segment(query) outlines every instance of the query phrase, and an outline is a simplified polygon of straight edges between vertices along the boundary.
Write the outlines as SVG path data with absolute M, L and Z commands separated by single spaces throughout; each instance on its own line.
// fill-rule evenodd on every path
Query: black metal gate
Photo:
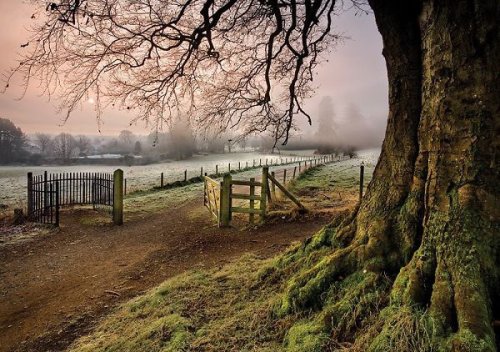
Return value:
M 28 195 L 28 218 L 32 221 L 47 224 L 59 225 L 59 215 L 60 207 L 64 205 L 83 205 L 87 204 L 92 205 L 94 209 L 112 212 L 114 203 L 114 183 L 113 174 L 101 173 L 61 173 L 49 174 L 45 171 L 44 174 L 35 176 L 31 173 L 28 173 L 28 181 L 27 185 Z
M 112 175 L 100 174 L 99 178 L 97 174 L 92 183 L 92 204 L 94 209 L 103 209 L 107 211 L 111 212 L 113 208 L 114 190 L 113 180 Z
M 55 180 L 47 181 L 42 175 L 29 177 L 32 175 L 28 173 L 28 216 L 31 221 L 39 222 L 39 223 L 59 225 L 59 210 L 60 206 L 59 201 L 60 201 L 59 192 L 59 182 Z

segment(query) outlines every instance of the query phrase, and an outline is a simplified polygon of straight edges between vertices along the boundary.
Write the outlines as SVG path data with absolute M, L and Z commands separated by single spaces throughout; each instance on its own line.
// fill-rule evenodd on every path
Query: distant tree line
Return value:
M 0 164 L 6 164 L 19 161 L 24 161 L 28 158 L 29 153 L 25 150 L 26 138 L 25 134 L 9 120 L 4 118 L 0 118 Z
M 19 163 L 37 164 L 46 163 L 57 163 L 61 164 L 82 163 L 147 164 L 167 160 L 177 160 L 186 159 L 197 153 L 221 153 L 235 151 L 245 151 L 249 148 L 268 153 L 309 149 L 321 154 L 341 154 L 353 156 L 356 149 L 379 146 L 381 141 L 381 133 L 371 125 L 361 114 L 355 105 L 349 106 L 342 120 L 336 117 L 331 97 L 324 97 L 320 103 L 318 113 L 315 117 L 316 132 L 302 133 L 292 133 L 288 144 L 284 146 L 277 143 L 271 135 L 241 136 L 227 132 L 220 134 L 206 131 L 195 133 L 188 119 L 180 117 L 173 121 L 167 131 L 155 131 L 146 136 L 136 135 L 128 130 L 122 130 L 117 137 L 76 135 L 65 133 L 54 135 L 39 133 L 28 136 L 8 119 L 0 118 L 0 164 Z

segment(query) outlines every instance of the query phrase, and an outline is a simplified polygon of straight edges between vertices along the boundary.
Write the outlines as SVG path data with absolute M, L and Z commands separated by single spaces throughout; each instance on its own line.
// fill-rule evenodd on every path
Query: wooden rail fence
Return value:
M 268 166 L 263 166 L 261 180 L 257 182 L 254 177 L 249 180 L 233 180 L 231 174 L 224 175 L 223 180 L 219 182 L 207 176 L 204 177 L 204 204 L 215 217 L 219 227 L 224 227 L 229 226 L 234 213 L 239 213 L 248 214 L 250 224 L 255 223 L 255 216 L 259 216 L 261 222 L 265 220 L 268 201 L 272 200 L 269 190 L 269 184 L 276 186 L 300 208 L 305 209 L 298 199 L 270 174 Z M 239 204 L 235 207 L 234 202 L 235 201 L 248 201 L 248 206 Z M 248 192 L 242 191 L 245 187 L 249 187 Z M 238 192 L 234 192 L 236 185 Z
M 275 172 L 269 172 L 269 166 L 263 166 L 261 180 L 257 182 L 254 177 L 249 180 L 234 180 L 230 173 L 225 174 L 222 181 L 217 181 L 205 174 L 204 179 L 204 204 L 214 216 L 217 220 L 218 226 L 223 227 L 229 226 L 234 213 L 241 213 L 249 215 L 249 221 L 252 225 L 255 221 L 255 215 L 259 216 L 261 221 L 265 220 L 267 209 L 267 205 L 277 200 L 276 191 L 276 187 L 285 196 L 291 200 L 299 209 L 305 210 L 304 206 L 297 197 L 286 188 L 287 183 L 294 179 L 301 173 L 311 168 L 331 162 L 343 160 L 332 156 L 324 156 L 324 157 L 308 160 L 300 161 L 297 167 L 295 165 L 290 175 L 285 168 L 283 171 L 283 180 L 280 182 Z M 360 173 L 360 200 L 361 200 L 363 189 L 363 184 L 364 166 L 361 164 Z M 248 206 L 243 205 L 233 206 L 234 200 L 239 201 L 248 201 Z M 248 193 L 240 190 L 245 187 L 249 187 Z M 237 186 L 238 192 L 235 192 L 234 186 Z M 287 180 L 287 173 L 289 177 Z
M 253 169 L 260 168 L 263 166 L 278 166 L 294 164 L 298 164 L 299 173 L 305 168 L 327 162 L 341 160 L 342 156 L 324 155 L 323 156 L 303 157 L 296 156 L 283 158 L 284 157 L 270 158 L 253 159 L 251 163 L 249 161 L 245 161 L 245 166 L 241 161 L 235 162 L 229 162 L 225 168 L 224 165 L 216 164 L 214 169 L 214 173 L 208 176 L 213 178 L 221 176 L 226 172 L 233 174 Z M 171 178 L 167 180 L 168 175 L 163 172 L 160 173 L 158 187 L 162 188 L 167 187 L 169 188 L 173 185 L 177 185 L 188 182 L 197 182 L 203 180 L 204 175 L 208 175 L 207 170 L 208 172 L 209 168 L 200 167 L 199 171 L 193 170 L 183 170 L 181 176 L 173 180 Z M 125 179 L 125 184 L 124 193 L 126 194 L 130 191 L 127 187 L 127 180 Z M 237 164 L 237 168 L 232 166 Z

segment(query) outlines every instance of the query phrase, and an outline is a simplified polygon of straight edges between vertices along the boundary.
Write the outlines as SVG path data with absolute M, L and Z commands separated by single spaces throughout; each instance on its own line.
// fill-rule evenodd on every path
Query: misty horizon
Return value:
M 315 77 L 316 92 L 313 97 L 307 100 L 305 106 L 312 119 L 312 126 L 309 126 L 305 118 L 298 118 L 295 122 L 302 135 L 314 134 L 318 127 L 317 114 L 319 103 L 324 96 L 331 96 L 338 116 L 342 118 L 349 106 L 356 105 L 362 115 L 376 131 L 385 129 L 387 114 L 387 82 L 385 65 L 382 55 L 382 40 L 376 28 L 372 14 L 356 14 L 353 10 L 340 14 L 336 20 L 336 28 L 346 39 L 327 54 L 327 62 L 320 66 Z M 35 85 L 29 88 L 24 99 L 16 100 L 23 93 L 18 81 L 14 82 L 5 94 L 0 94 L 0 117 L 10 119 L 27 134 L 44 133 L 56 135 L 62 132 L 92 136 L 118 136 L 122 130 L 129 130 L 135 134 L 146 136 L 152 132 L 153 128 L 142 121 L 135 124 L 129 124 L 135 115 L 133 111 L 106 109 L 100 127 L 95 119 L 94 98 L 89 97 L 84 104 L 75 111 L 67 122 L 62 123 L 61 119 L 63 115 L 57 113 L 54 105 L 56 101 L 49 101 L 44 97 L 40 97 L 40 89 Z M 0 60 L 0 71 L 5 74 L 15 65 L 20 56 L 26 52 L 21 46 L 29 36 L 25 28 L 31 24 L 31 5 L 12 0 L 8 0 L 0 3 L 0 37 L 5 54 Z

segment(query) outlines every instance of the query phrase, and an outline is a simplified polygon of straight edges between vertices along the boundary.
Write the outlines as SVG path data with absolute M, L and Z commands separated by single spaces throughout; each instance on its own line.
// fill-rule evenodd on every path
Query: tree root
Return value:
M 296 323 L 289 331 L 284 343 L 290 350 L 306 341 L 313 351 L 340 347 L 355 351 L 496 351 L 494 330 L 491 324 L 495 317 L 492 311 L 491 292 L 496 292 L 498 283 L 498 268 L 490 251 L 497 246 L 485 239 L 491 238 L 493 228 L 476 214 L 463 211 L 453 211 L 445 214 L 436 213 L 429 220 L 418 247 L 396 275 L 385 269 L 394 265 L 389 252 L 382 250 L 380 242 L 385 237 L 364 230 L 362 226 L 343 223 L 339 228 L 330 227 L 321 231 L 307 242 L 288 253 L 275 264 L 275 273 L 286 271 L 288 279 L 281 299 L 275 304 L 274 313 L 280 317 L 291 314 L 309 317 Z M 358 230 L 350 244 L 344 247 L 339 245 L 338 236 L 353 231 L 354 226 Z M 387 230 L 386 224 L 378 223 L 369 230 Z M 489 276 L 494 282 L 484 281 Z M 470 243 L 465 246 L 459 243 Z

